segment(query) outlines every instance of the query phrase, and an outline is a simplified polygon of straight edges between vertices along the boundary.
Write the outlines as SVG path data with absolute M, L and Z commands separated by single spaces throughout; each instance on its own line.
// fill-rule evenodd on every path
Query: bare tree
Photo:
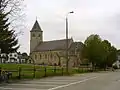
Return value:
M 3 12 L 8 12 L 9 14 L 15 16 L 13 15 L 19 14 L 17 13 L 21 11 L 21 7 L 22 3 L 24 0 L 0 0 L 0 11 Z
M 24 23 L 23 22 L 24 20 L 23 15 L 24 17 L 23 8 L 24 8 L 23 3 L 24 0 L 0 0 L 0 13 L 8 13 L 9 20 L 10 24 L 10 29 L 17 30 L 15 29 L 20 30 L 18 29 L 23 28 Z M 18 31 L 17 32 L 18 34 Z

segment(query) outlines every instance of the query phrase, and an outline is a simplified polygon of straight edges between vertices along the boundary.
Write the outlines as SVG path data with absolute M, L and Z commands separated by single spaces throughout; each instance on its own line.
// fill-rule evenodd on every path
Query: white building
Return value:
M 118 59 L 114 64 L 113 62 L 113 66 L 117 66 L 117 68 L 120 68 L 120 61 Z
M 16 53 L 10 53 L 9 55 L 8 53 L 8 58 L 7 63 L 19 63 L 19 61 L 18 54 Z
M 113 63 L 113 66 L 117 66 L 117 68 L 120 68 L 120 55 L 117 55 L 117 61 Z
M 0 54 L 1 59 L 0 57 L 0 63 L 25 63 L 25 59 L 23 58 L 21 54 L 15 53 L 11 53 L 7 54 L 4 53 Z
M 5 63 L 7 59 L 7 54 L 3 53 L 1 54 L 0 55 L 0 60 L 1 58 L 0 63 Z

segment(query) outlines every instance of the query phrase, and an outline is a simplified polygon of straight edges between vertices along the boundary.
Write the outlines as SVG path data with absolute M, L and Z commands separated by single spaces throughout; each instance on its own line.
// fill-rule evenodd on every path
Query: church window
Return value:
M 41 60 L 42 56 L 40 53 L 40 56 L 39 54 Z
M 38 36 L 39 37 L 41 37 L 40 33 Z
M 47 59 L 47 54 L 45 54 L 45 59 Z
M 32 34 L 33 37 L 35 37 L 35 34 Z
M 51 60 L 52 58 L 52 53 L 51 55 Z
M 37 55 L 35 55 L 35 59 L 37 59 Z

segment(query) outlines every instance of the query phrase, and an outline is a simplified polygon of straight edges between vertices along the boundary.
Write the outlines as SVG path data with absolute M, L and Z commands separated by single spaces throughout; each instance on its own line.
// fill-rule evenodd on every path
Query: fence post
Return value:
M 79 73 L 79 65 L 78 68 L 77 72 Z
M 2 70 L 1 66 L 0 69 L 0 75 L 1 77 Z
M 45 73 L 44 77 L 48 76 L 47 75 L 47 73 L 46 70 L 47 72 L 46 66 L 44 69 Z
M 82 65 L 82 74 L 84 70 L 83 66 Z
M 21 79 L 21 67 L 19 65 L 18 72 L 18 79 Z
M 87 64 L 87 72 L 89 72 L 89 64 Z
M 54 74 L 56 74 L 56 64 L 54 67 Z
M 0 66 L 0 83 L 2 80 L 1 76 L 2 72 L 2 68 Z
M 33 78 L 35 78 L 35 73 L 36 71 L 35 66 L 34 64 L 33 74 Z
M 62 66 L 62 74 L 63 76 L 63 72 L 64 68 Z

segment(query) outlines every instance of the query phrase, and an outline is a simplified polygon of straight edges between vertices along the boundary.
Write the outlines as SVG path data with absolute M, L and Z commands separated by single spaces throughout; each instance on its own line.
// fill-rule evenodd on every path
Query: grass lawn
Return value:
M 28 79 L 36 78 L 40 78 L 45 76 L 45 73 L 46 75 L 47 76 L 51 76 L 64 75 L 62 74 L 66 75 L 66 71 L 64 67 L 63 71 L 62 68 L 57 66 L 55 71 L 55 67 L 53 66 L 46 66 L 46 73 L 45 72 L 45 67 L 44 66 L 36 65 L 35 66 L 35 70 L 37 71 L 34 71 L 34 65 L 30 64 L 0 64 L 0 67 L 5 70 L 10 71 L 11 71 L 13 75 L 12 76 L 13 78 L 17 78 L 15 77 L 19 76 L 19 72 L 17 71 L 19 71 L 19 67 L 21 67 L 21 73 L 20 71 L 21 77 L 22 78 L 26 78 L 24 79 L 30 78 Z M 72 69 L 70 70 L 70 74 L 80 73 L 87 72 L 89 71 L 85 70 L 79 69 L 80 70 L 76 69 Z

